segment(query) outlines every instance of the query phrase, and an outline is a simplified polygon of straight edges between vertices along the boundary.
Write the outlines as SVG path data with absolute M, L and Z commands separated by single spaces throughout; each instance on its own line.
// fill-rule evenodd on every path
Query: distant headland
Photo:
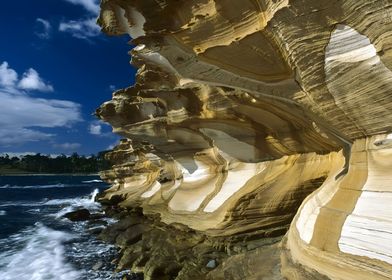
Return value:
M 12 175 L 35 174 L 90 174 L 99 172 L 110 168 L 110 163 L 105 158 L 106 151 L 102 151 L 94 155 L 86 156 L 73 153 L 71 156 L 62 154 L 55 157 L 38 153 L 34 155 L 26 155 L 17 157 L 12 155 L 12 157 L 7 154 L 0 156 L 0 175 Z

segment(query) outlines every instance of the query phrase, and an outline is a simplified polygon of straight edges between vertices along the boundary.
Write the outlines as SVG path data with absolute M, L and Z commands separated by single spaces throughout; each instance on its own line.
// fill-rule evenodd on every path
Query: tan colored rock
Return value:
M 392 147 L 389 142 L 379 135 L 371 138 L 357 140 L 353 146 L 351 156 L 349 172 L 344 176 L 338 179 L 331 177 L 326 180 L 320 189 L 307 198 L 293 221 L 285 243 L 287 249 L 285 258 L 289 258 L 295 268 L 295 263 L 304 264 L 311 269 L 316 270 L 332 279 L 390 279 L 392 272 L 391 227 L 392 217 L 390 208 L 391 194 L 389 185 L 391 181 L 391 165 L 389 158 L 392 152 Z M 285 272 L 288 278 L 302 279 L 292 272 L 293 267 L 289 266 Z
M 128 34 L 136 47 L 131 50 L 132 64 L 138 68 L 135 85 L 115 92 L 112 100 L 103 104 L 96 112 L 99 117 L 113 126 L 113 130 L 125 138 L 108 156 L 114 167 L 101 176 L 113 185 L 100 200 L 123 213 L 141 210 L 147 220 L 153 221 L 148 230 L 141 226 L 120 235 L 118 242 L 124 252 L 119 267 L 145 272 L 147 279 L 164 279 L 169 276 L 178 279 L 261 279 L 269 274 L 290 279 L 392 279 L 391 169 L 392 125 L 392 4 L 389 0 L 377 1 L 350 0 L 344 1 L 230 0 L 102 0 L 99 22 L 104 32 L 111 35 Z M 285 235 L 280 247 L 267 245 L 273 239 Z M 212 259 L 219 265 L 210 272 L 206 267 Z M 263 259 L 273 255 L 273 261 L 263 266 Z M 169 234 L 190 237 L 189 241 L 173 237 Z M 216 260 L 209 253 L 215 249 L 219 253 Z M 169 265 L 170 255 L 176 260 Z M 189 248 L 198 248 L 188 255 Z M 281 274 L 277 274 L 276 267 L 281 267 Z M 281 264 L 276 256 L 281 253 Z

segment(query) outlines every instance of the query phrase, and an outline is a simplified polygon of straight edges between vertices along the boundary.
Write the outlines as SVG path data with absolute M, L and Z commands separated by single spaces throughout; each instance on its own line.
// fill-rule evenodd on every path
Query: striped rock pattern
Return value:
M 131 63 L 138 69 L 134 86 L 114 92 L 112 100 L 105 103 L 97 110 L 97 115 L 125 139 L 107 156 L 114 164 L 113 169 L 102 173 L 102 177 L 113 185 L 102 198 L 124 209 L 141 209 L 145 216 L 158 216 L 161 223 L 192 231 L 213 241 L 215 247 L 222 245 L 228 257 L 233 256 L 232 244 L 244 244 L 250 240 L 265 240 L 285 235 L 278 250 L 282 260 L 277 279 L 392 279 L 392 138 L 389 134 L 392 130 L 392 0 L 369 1 L 359 0 L 336 1 L 274 0 L 102 0 L 99 21 L 103 31 L 110 35 L 128 34 L 132 38 Z M 238 261 L 238 255 L 236 261 L 229 260 L 211 273 L 197 276 L 218 279 L 218 275 L 225 275 L 225 279 L 240 279 L 222 272 L 232 270 L 228 265 Z M 251 268 L 238 274 L 250 279 L 260 279 L 261 275 Z M 195 277 L 183 271 L 176 274 L 177 280 Z

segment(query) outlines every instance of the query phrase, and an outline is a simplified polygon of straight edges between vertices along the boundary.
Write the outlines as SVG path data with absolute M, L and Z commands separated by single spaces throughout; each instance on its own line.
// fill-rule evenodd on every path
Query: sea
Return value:
M 86 208 L 92 213 L 102 213 L 102 208 L 94 200 L 97 193 L 106 189 L 108 185 L 100 180 L 98 176 L 54 176 L 29 176 L 0 176 L 0 280 L 80 280 L 121 279 L 128 272 L 114 273 L 115 267 L 112 261 L 116 256 L 116 248 L 99 240 L 94 232 L 99 232 L 100 228 L 117 221 L 106 217 L 98 224 L 87 221 L 79 222 L 72 222 L 62 216 L 66 213 L 81 208 Z

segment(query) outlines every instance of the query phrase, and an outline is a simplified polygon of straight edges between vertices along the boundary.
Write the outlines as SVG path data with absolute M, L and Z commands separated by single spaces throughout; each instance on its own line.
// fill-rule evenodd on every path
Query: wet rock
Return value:
M 123 276 L 122 280 L 142 280 L 144 279 L 143 274 L 127 274 Z
M 92 226 L 106 226 L 108 223 L 106 221 L 102 220 L 89 220 L 88 224 Z
M 87 230 L 90 234 L 97 235 L 101 233 L 104 228 L 101 226 L 100 227 L 96 227 L 90 228 Z
M 142 233 L 146 230 L 146 226 L 145 226 L 141 224 L 136 225 L 129 228 L 125 231 L 119 234 L 116 239 L 116 244 L 117 244 L 122 247 L 131 244 L 135 243 L 142 238 Z
M 106 217 L 104 214 L 100 213 L 94 213 L 90 215 L 90 220 L 98 220 L 102 219 Z
M 89 220 L 91 215 L 88 209 L 82 208 L 84 209 L 80 209 L 70 212 L 66 213 L 63 217 L 64 217 L 70 220 L 71 221 L 75 222 L 76 221 L 84 221 Z
M 121 220 L 116 223 L 111 225 L 105 229 L 103 231 L 100 235 L 100 238 L 105 241 L 111 243 L 115 243 L 116 241 L 117 236 L 118 236 L 125 231 L 133 226 L 142 222 L 142 220 L 140 217 L 132 216 L 126 216 Z

